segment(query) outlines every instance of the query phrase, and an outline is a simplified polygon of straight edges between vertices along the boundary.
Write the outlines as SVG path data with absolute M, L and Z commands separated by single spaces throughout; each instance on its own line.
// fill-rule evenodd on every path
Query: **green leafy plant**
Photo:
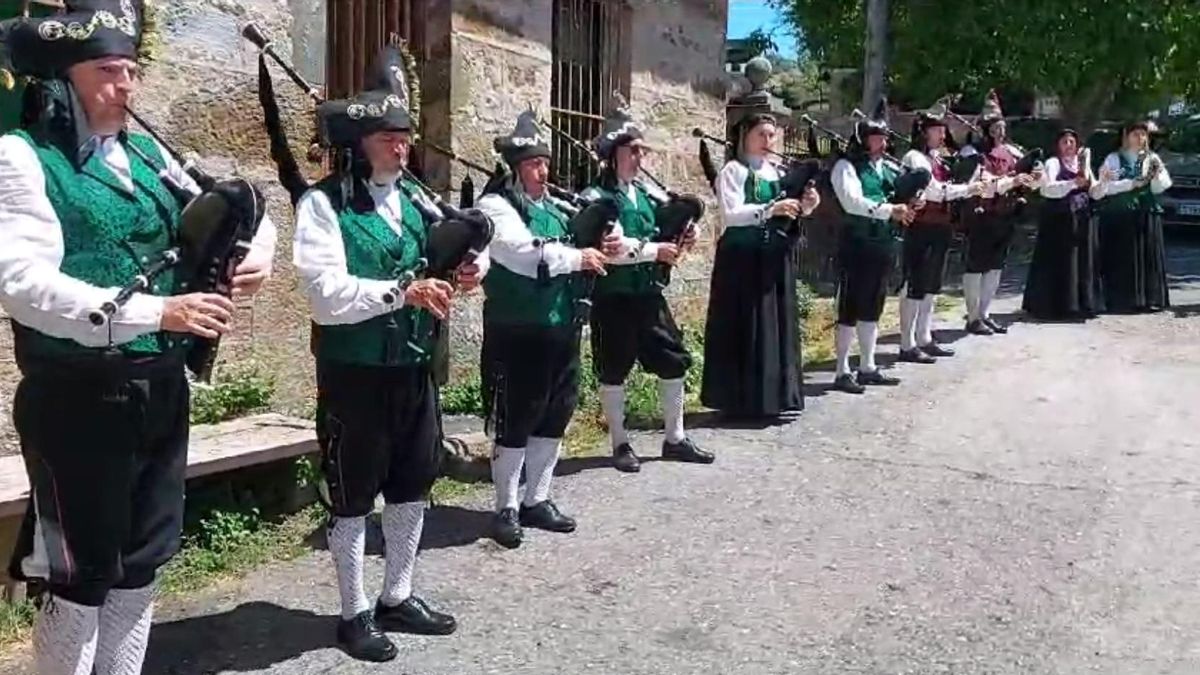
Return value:
M 264 409 L 268 406 L 275 390 L 274 378 L 263 373 L 257 364 L 249 363 L 235 368 L 223 374 L 217 382 L 211 385 L 193 385 L 190 418 L 192 424 L 212 424 L 231 419 Z
M 468 377 L 460 379 L 441 388 L 440 393 L 440 400 L 442 412 L 446 414 L 457 415 L 481 415 L 483 411 L 482 398 L 482 384 L 478 371 L 473 371 Z

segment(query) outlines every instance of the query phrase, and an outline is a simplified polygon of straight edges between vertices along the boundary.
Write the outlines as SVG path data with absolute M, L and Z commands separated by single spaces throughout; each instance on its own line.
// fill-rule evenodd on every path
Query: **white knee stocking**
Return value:
M 382 523 L 385 542 L 385 573 L 384 584 L 380 599 L 383 604 L 390 607 L 401 604 L 412 595 L 412 579 L 422 531 L 426 508 L 425 501 L 399 504 L 385 504 L 382 516 Z
M 49 596 L 35 620 L 33 636 L 33 647 L 38 675 L 92 675 L 98 639 L 99 608 L 80 605 L 57 597 Z
M 154 584 L 138 589 L 114 589 L 110 591 L 99 613 L 98 642 L 95 661 L 96 675 L 141 675 L 152 623 Z
M 561 439 L 554 439 L 531 437 L 526 453 L 527 481 L 524 504 L 531 507 L 550 498 L 551 484 L 561 445 Z
M 366 517 L 335 518 L 328 532 L 328 543 L 335 567 L 341 601 L 341 615 L 343 619 L 350 619 L 371 608 L 364 592 L 363 578 Z

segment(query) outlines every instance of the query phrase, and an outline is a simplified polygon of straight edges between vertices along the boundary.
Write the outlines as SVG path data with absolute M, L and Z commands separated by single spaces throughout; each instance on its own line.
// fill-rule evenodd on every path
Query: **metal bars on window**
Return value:
M 330 98 L 342 98 L 362 89 L 366 70 L 379 50 L 386 44 L 393 33 L 408 41 L 408 47 L 417 60 L 419 68 L 423 61 L 423 2 L 419 0 L 330 0 L 327 4 L 327 29 L 326 90 Z
M 588 143 L 601 132 L 604 116 L 613 104 L 613 92 L 620 92 L 627 100 L 629 96 L 628 40 L 627 31 L 628 7 L 620 0 L 553 0 L 552 33 L 551 123 L 574 138 Z M 596 168 L 584 151 L 556 135 L 552 140 L 554 181 L 581 188 L 595 177 Z

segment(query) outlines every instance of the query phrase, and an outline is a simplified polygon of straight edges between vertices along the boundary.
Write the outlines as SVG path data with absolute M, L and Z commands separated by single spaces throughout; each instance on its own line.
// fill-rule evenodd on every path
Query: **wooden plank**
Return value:
M 318 448 L 313 424 L 309 421 L 276 414 L 262 414 L 213 425 L 199 425 L 192 428 L 189 446 L 187 476 L 190 479 L 317 452 Z M 0 519 L 19 516 L 24 513 L 29 491 L 29 485 L 22 458 L 18 456 L 0 457 Z

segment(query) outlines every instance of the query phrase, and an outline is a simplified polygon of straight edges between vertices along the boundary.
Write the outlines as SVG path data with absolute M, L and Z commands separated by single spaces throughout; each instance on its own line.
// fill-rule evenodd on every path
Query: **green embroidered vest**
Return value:
M 660 274 L 656 262 L 645 262 L 627 265 L 608 265 L 605 276 L 596 279 L 595 294 L 600 295 L 661 293 Z M 660 234 L 656 224 L 654 208 L 642 187 L 635 187 L 635 200 L 630 200 L 627 194 L 619 190 L 613 191 L 598 189 L 602 194 L 616 200 L 619 206 L 619 219 L 624 235 L 644 242 L 653 240 Z
M 369 366 L 408 366 L 429 363 L 435 342 L 433 318 L 426 310 L 413 306 L 405 307 L 352 325 L 313 325 L 313 352 L 319 361 Z M 376 280 L 399 280 L 404 273 L 413 269 L 421 258 L 427 239 L 427 228 L 422 216 L 402 190 L 401 199 L 403 236 L 399 236 L 375 209 L 363 212 L 355 210 L 348 202 L 339 204 L 338 178 L 330 176 L 315 186 L 326 194 L 336 209 L 349 274 L 360 278 Z
M 166 165 L 156 145 L 149 137 L 129 133 L 122 142 L 127 147 L 132 144 L 158 166 L 148 166 L 136 152 L 127 151 L 134 188 L 130 193 L 96 153 L 92 153 L 80 169 L 55 145 L 20 130 L 12 133 L 22 138 L 34 149 L 45 175 L 47 196 L 61 224 L 64 248 L 60 271 L 69 276 L 99 287 L 112 288 L 125 287 L 178 242 L 177 229 L 181 209 L 178 202 L 163 185 L 156 172 Z M 62 358 L 98 356 L 108 349 L 86 347 L 70 339 L 56 338 L 31 330 L 22 332 L 20 350 L 23 355 L 44 358 Z M 143 335 L 117 347 L 128 356 L 151 356 L 187 346 L 189 341 L 185 336 L 160 332 Z M 148 293 L 168 297 L 181 291 L 183 281 L 175 270 L 169 269 L 158 276 Z
M 496 324 L 553 327 L 568 325 L 574 321 L 576 292 L 575 283 L 576 274 L 554 276 L 542 281 L 516 273 L 494 261 L 483 282 L 485 292 L 484 321 Z M 544 241 L 566 242 L 570 240 L 567 224 L 569 220 L 559 209 L 546 200 L 539 204 L 529 203 L 526 225 L 533 236 Z
M 737 226 L 726 228 L 721 238 L 734 245 L 749 247 L 765 247 L 775 238 L 764 226 Z M 768 204 L 779 196 L 780 190 L 778 181 L 766 180 L 759 176 L 751 169 L 744 184 L 745 204 Z
M 1101 201 L 1101 211 L 1108 212 L 1148 211 L 1152 213 L 1161 213 L 1162 209 L 1159 197 L 1152 192 L 1148 184 L 1144 187 L 1136 188 L 1120 194 L 1107 197 Z M 1120 164 L 1118 179 L 1122 180 L 1131 179 L 1137 179 L 1143 176 L 1144 160 L 1130 159 L 1123 153 L 1117 153 Z
M 894 183 L 899 173 L 887 163 L 881 163 L 881 171 L 877 171 L 867 159 L 854 162 L 854 167 L 859 178 L 863 196 L 868 200 L 885 203 L 894 192 Z M 859 216 L 847 215 L 844 223 L 849 235 L 855 238 L 880 243 L 894 243 L 893 226 L 890 221 Z

